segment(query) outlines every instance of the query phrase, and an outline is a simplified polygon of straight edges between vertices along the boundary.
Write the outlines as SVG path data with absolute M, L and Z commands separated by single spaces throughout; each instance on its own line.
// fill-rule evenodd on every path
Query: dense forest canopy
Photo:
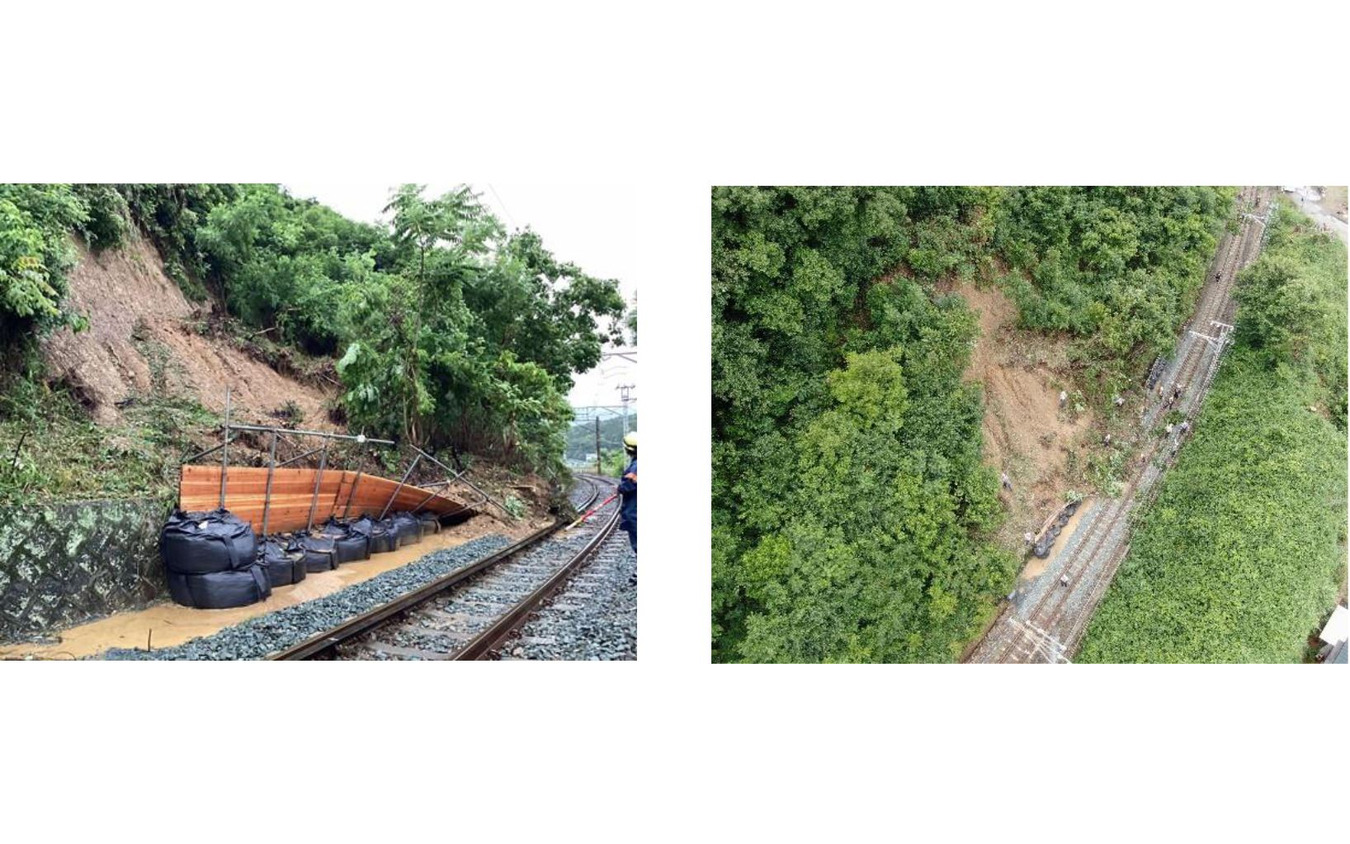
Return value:
M 616 281 L 592 277 L 573 264 L 558 261 L 530 229 L 509 233 L 467 187 L 433 198 L 409 184 L 391 194 L 388 227 L 355 222 L 314 201 L 293 198 L 277 185 L 150 185 L 0 185 L 0 347 L 9 375 L 0 394 L 19 395 L 41 378 L 36 341 L 57 325 L 81 322 L 65 305 L 65 276 L 75 257 L 68 238 L 73 232 L 96 250 L 117 246 L 135 225 L 152 239 L 164 257 L 166 270 L 191 298 L 217 297 L 244 324 L 307 353 L 337 357 L 344 413 L 354 427 L 429 447 L 449 446 L 499 455 L 534 468 L 557 469 L 571 412 L 565 400 L 574 375 L 598 364 L 603 343 L 620 340 L 626 314 Z M 25 402 L 12 400 L 2 412 L 20 412 Z
M 1346 506 L 1346 249 L 1340 241 L 1316 231 L 1291 207 L 1283 205 L 1272 222 L 1268 245 L 1259 260 L 1239 275 L 1236 347 L 1229 352 L 1196 423 L 1194 438 L 1165 478 L 1158 497 L 1138 519 L 1129 552 L 1089 629 L 1078 659 L 1093 662 L 1296 662 L 1302 660 L 1305 638 L 1317 629 L 1345 576 Z
M 952 661 L 991 613 L 1015 574 L 1015 560 L 988 540 L 1001 518 L 995 475 L 982 464 L 979 389 L 960 382 L 977 325 L 961 297 L 938 294 L 935 282 L 949 277 L 998 284 L 1014 295 L 1023 326 L 1072 334 L 1088 380 L 1104 395 L 1167 350 L 1199 287 L 1234 193 L 1212 188 L 715 188 L 712 193 L 713 652 L 718 661 Z

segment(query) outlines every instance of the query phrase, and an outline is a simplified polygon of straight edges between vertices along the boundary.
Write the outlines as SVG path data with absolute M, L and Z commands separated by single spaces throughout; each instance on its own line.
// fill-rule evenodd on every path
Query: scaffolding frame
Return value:
M 349 441 L 354 443 L 398 447 L 397 441 L 365 436 L 271 426 L 234 423 L 230 420 L 232 408 L 230 391 L 227 387 L 224 419 L 221 427 L 223 439 L 222 444 L 182 457 L 179 467 L 221 451 L 222 468 L 219 506 L 224 509 L 228 486 L 228 446 L 246 432 L 266 434 L 270 437 L 267 467 L 268 471 L 263 506 L 262 535 L 267 535 L 269 524 L 271 497 L 275 470 L 319 453 L 320 459 L 311 500 L 306 532 L 312 531 L 321 482 L 327 467 L 329 448 L 334 441 Z M 447 479 L 420 488 L 433 490 L 413 508 L 419 509 L 438 494 L 435 490 L 443 487 L 447 489 L 455 483 L 463 483 L 482 498 L 470 506 L 477 507 L 486 503 L 495 506 L 511 521 L 517 518 L 509 509 L 468 478 L 468 469 L 456 470 L 417 446 L 410 446 L 416 454 L 378 517 L 383 519 L 399 493 L 406 485 L 416 468 L 424 459 L 448 472 Z M 320 438 L 324 444 L 280 463 L 275 460 L 279 440 L 284 436 Z M 343 519 L 350 514 L 352 500 L 364 474 L 363 470 L 358 470 L 343 513 Z

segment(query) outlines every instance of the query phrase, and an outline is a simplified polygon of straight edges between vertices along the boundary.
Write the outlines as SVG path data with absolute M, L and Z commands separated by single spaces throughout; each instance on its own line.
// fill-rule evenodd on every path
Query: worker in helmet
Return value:
M 618 487 L 621 498 L 621 510 L 620 527 L 628 533 L 633 551 L 636 552 L 637 514 L 637 432 L 631 432 L 624 437 L 624 448 L 629 461 Z

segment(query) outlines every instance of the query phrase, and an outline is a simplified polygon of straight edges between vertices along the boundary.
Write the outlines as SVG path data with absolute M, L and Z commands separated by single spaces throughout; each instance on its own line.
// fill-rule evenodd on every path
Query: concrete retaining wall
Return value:
M 168 593 L 158 548 L 159 533 L 170 510 L 168 503 L 152 500 L 72 502 L 0 508 L 0 641 L 30 639 L 120 610 L 137 609 Z

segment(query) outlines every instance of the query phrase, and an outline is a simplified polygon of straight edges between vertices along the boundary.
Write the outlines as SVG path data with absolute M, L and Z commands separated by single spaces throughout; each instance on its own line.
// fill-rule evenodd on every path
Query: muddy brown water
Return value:
M 58 642 L 47 644 L 17 644 L 0 646 L 0 659 L 75 659 L 96 655 L 112 648 L 146 648 L 148 636 L 152 648 L 165 648 L 218 632 L 224 628 L 261 615 L 328 595 L 419 559 L 435 551 L 460 545 L 474 538 L 491 533 L 502 533 L 516 540 L 549 523 L 546 519 L 517 523 L 508 528 L 494 520 L 478 517 L 464 524 L 424 538 L 421 542 L 359 562 L 347 563 L 334 570 L 308 574 L 301 583 L 275 588 L 266 601 L 244 607 L 216 610 L 191 608 L 168 602 L 155 605 L 140 611 L 120 613 L 60 632 Z

